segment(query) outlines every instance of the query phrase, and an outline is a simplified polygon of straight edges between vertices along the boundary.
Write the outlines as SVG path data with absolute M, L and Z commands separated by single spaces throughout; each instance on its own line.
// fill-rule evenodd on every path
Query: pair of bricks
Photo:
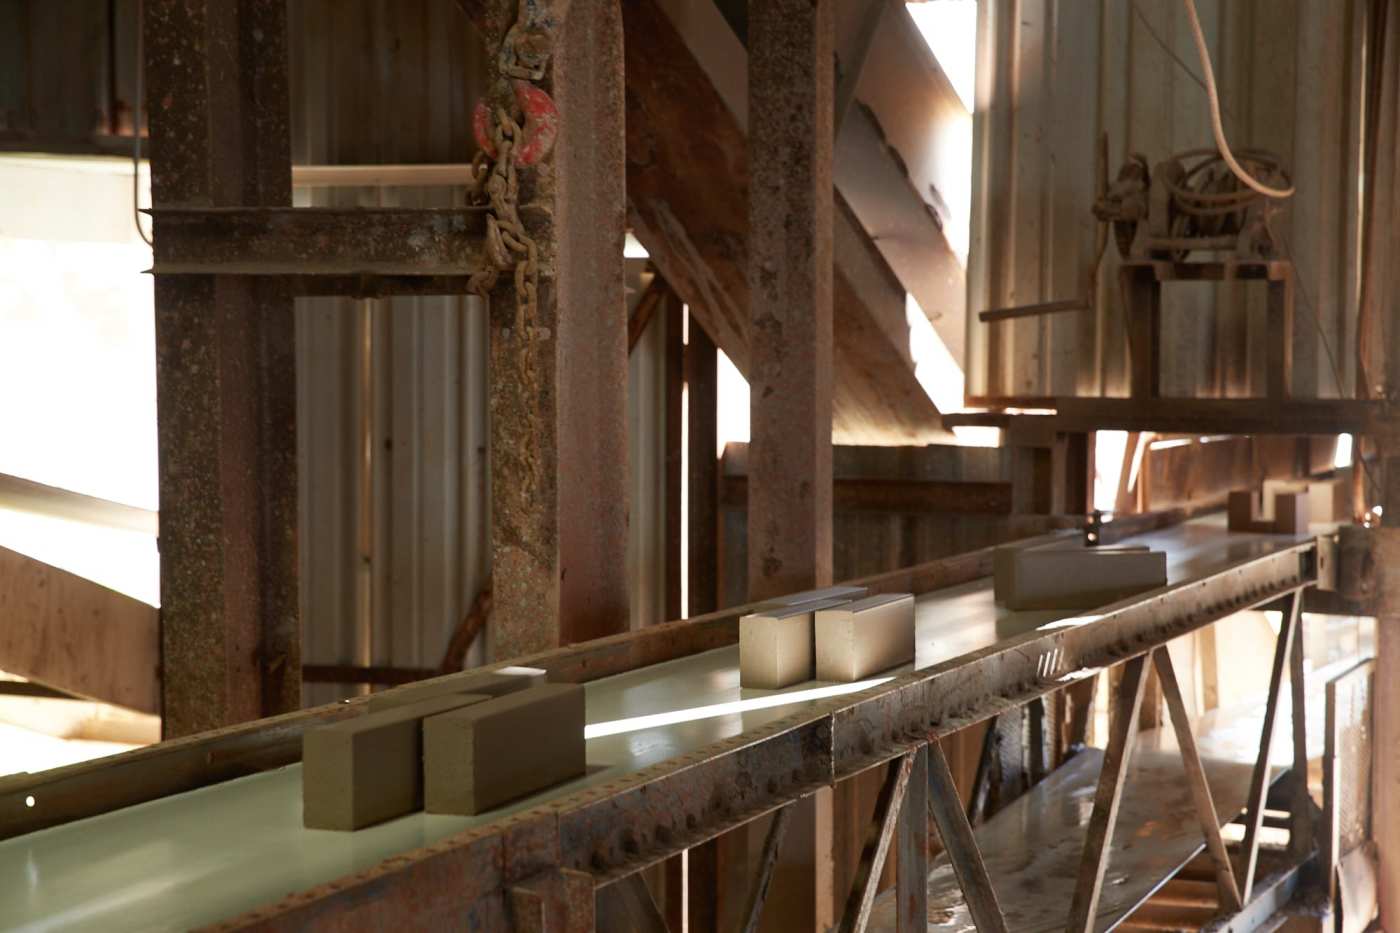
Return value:
M 544 683 L 544 671 L 523 669 L 510 673 L 485 673 L 430 682 L 370 697 L 365 715 L 308 731 L 303 738 L 303 824 L 310 829 L 355 830 L 423 809 L 430 813 L 474 815 L 580 775 L 586 771 L 584 741 L 585 705 L 582 685 Z
M 867 597 L 862 587 L 835 587 L 776 600 L 740 619 L 740 677 L 742 687 L 777 689 L 810 680 L 851 682 L 913 660 L 915 651 L 914 599 L 910 594 L 889 594 Z

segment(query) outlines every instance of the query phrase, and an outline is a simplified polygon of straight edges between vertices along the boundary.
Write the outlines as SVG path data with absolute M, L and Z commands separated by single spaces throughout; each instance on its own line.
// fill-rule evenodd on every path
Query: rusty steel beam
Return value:
M 519 304 L 510 277 L 504 275 L 489 304 L 492 510 L 493 649 L 498 659 L 613 634 L 628 627 L 627 533 L 628 491 L 626 398 L 628 356 L 623 261 L 625 227 L 622 26 L 617 0 L 573 0 L 555 45 L 552 67 L 541 86 L 554 96 L 560 116 L 558 141 L 548 165 L 521 174 L 522 221 L 540 249 L 538 299 L 532 306 Z M 516 11 L 562 10 L 562 3 L 520 5 L 514 0 L 490 0 L 476 6 L 488 49 L 500 24 L 515 22 Z
M 354 277 L 361 276 L 464 276 L 483 268 L 487 210 L 477 207 L 412 209 L 398 208 L 279 207 L 153 207 L 155 249 L 153 271 L 158 275 L 278 275 Z
M 300 633 L 298 613 L 296 411 L 294 335 L 291 296 L 276 283 L 212 274 L 158 275 L 154 278 L 161 528 L 162 724 L 167 737 L 207 730 L 300 707 Z M 230 4 L 203 0 L 148 0 L 144 17 L 146 101 L 151 117 L 152 197 L 157 213 L 169 208 L 289 207 L 291 199 L 285 2 L 259 0 Z M 179 253 L 185 231 L 165 227 L 157 233 L 156 258 Z
M 833 480 L 833 507 L 838 511 L 870 511 L 907 514 L 938 513 L 1010 514 L 1012 507 L 1012 483 L 997 482 L 867 479 L 838 479 Z M 745 507 L 749 501 L 748 477 L 741 475 L 725 475 L 721 482 L 721 504 L 728 507 Z
M 751 391 L 749 473 L 754 488 L 749 500 L 748 584 L 750 597 L 758 599 L 830 584 L 832 567 L 832 189 L 834 13 L 832 0 L 777 0 L 753 5 L 748 25 L 750 138 L 761 141 L 750 150 L 748 287 Z

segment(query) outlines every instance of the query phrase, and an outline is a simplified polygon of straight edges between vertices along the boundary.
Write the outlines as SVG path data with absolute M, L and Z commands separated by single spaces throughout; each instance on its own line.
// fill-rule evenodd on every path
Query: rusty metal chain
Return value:
M 557 126 L 557 111 L 548 95 L 533 84 L 543 79 L 552 50 L 551 29 L 542 28 L 538 0 L 521 0 L 517 20 L 505 36 L 497 59 L 501 76 L 488 102 L 480 103 L 473 122 L 479 149 L 474 158 L 469 198 L 489 207 L 485 253 L 487 267 L 471 275 L 469 290 L 487 298 L 505 272 L 513 274 L 517 300 L 516 329 L 535 319 L 538 297 L 539 250 L 519 216 L 519 168 L 536 163 L 549 152 Z M 515 103 L 522 111 L 523 125 L 503 102 L 510 99 L 513 84 Z M 526 139 L 527 130 L 536 134 L 536 139 Z

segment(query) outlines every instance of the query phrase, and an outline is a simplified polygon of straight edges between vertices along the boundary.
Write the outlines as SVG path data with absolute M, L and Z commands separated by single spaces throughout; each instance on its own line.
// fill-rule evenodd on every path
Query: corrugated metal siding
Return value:
M 1097 189 L 1095 165 L 1099 134 L 1108 136 L 1110 180 L 1128 152 L 1142 152 L 1153 164 L 1176 151 L 1212 145 L 1205 93 L 1162 46 L 1166 43 L 1194 73 L 1200 65 L 1180 3 L 1059 0 L 984 0 L 980 5 L 972 251 L 969 261 L 969 394 L 1015 396 L 1126 394 L 1128 374 L 1124 313 L 1118 293 L 1116 249 L 1110 244 L 1099 279 L 1097 313 L 1065 314 L 987 325 L 975 321 L 976 310 L 1084 295 L 1095 250 L 1096 224 L 1089 210 Z M 1269 147 L 1284 158 L 1300 188 L 1279 224 L 1298 264 L 1301 283 L 1295 327 L 1295 392 L 1334 395 L 1337 383 L 1318 331 L 1330 342 L 1342 385 L 1350 388 L 1356 306 L 1355 211 L 1359 188 L 1360 0 L 1197 0 L 1226 112 L 1225 125 L 1233 147 Z M 1164 291 L 1164 395 L 1262 394 L 1265 321 L 1262 287 L 1182 283 Z
M 486 335 L 483 309 L 475 298 L 445 297 L 386 300 L 305 299 L 297 305 L 304 662 L 433 667 L 440 662 L 448 639 L 490 574 Z M 453 0 L 367 0 L 347 5 L 324 0 L 291 0 L 289 9 L 294 162 L 319 164 L 467 162 L 474 152 L 469 114 L 485 83 L 478 38 Z M 631 358 L 629 413 L 633 489 L 629 556 L 634 626 L 661 620 L 664 591 L 664 464 L 659 446 L 664 436 L 664 326 L 659 315 Z M 298 189 L 297 204 L 447 206 L 461 202 L 452 189 Z M 352 690 L 315 684 L 305 689 L 306 702 L 325 702 Z M 489 626 L 467 661 L 481 664 L 492 633 Z M 629 262 L 634 297 L 640 292 L 643 261 Z

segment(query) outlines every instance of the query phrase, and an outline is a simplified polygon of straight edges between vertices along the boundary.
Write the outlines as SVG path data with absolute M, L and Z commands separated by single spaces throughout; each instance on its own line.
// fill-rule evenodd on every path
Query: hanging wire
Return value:
M 1194 0 L 1182 0 L 1186 7 L 1194 39 L 1199 53 L 1209 100 L 1213 134 L 1221 156 L 1229 168 L 1243 184 L 1264 196 L 1279 199 L 1291 197 L 1296 189 L 1292 186 L 1284 189 L 1273 188 L 1258 181 L 1237 162 L 1225 136 L 1221 118 L 1219 97 L 1207 46 L 1197 13 Z

